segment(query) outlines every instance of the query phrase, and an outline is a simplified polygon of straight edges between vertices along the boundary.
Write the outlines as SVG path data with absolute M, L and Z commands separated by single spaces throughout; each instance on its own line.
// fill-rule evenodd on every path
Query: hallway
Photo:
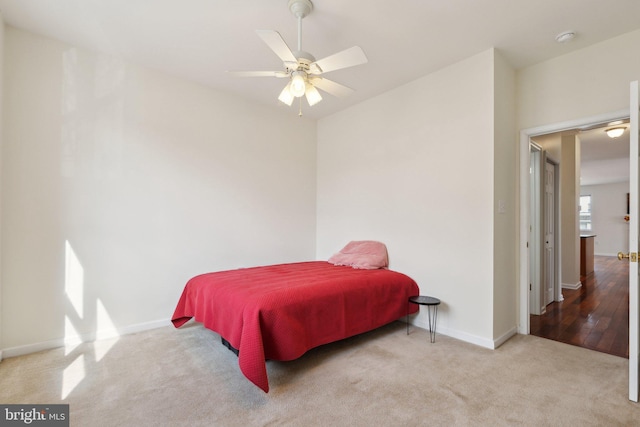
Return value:
M 629 358 L 629 313 L 628 260 L 620 261 L 615 257 L 595 256 L 594 263 L 594 274 L 587 278 L 580 289 L 575 290 L 563 289 L 564 301 L 550 303 L 545 314 L 538 316 L 530 315 L 530 334 L 622 357 Z

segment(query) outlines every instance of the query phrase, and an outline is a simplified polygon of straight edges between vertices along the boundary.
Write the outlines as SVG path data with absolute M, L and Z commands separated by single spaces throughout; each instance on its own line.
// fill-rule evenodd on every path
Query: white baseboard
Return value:
M 582 287 L 582 283 L 581 282 L 577 282 L 579 283 L 573 284 L 562 283 L 562 287 L 563 289 L 567 289 L 576 290 Z
M 437 335 L 443 335 L 483 347 L 493 349 L 495 344 L 490 340 L 460 331 L 441 326 L 437 323 L 436 328 L 436 342 L 437 340 Z M 414 320 L 413 325 L 422 329 L 429 330 L 426 314 L 423 318 L 419 314 Z
M 105 329 L 85 334 L 69 337 L 60 338 L 52 340 L 4 349 L 0 351 L 0 362 L 3 356 L 6 358 L 20 356 L 46 350 L 72 345 L 99 340 L 115 338 L 125 335 L 131 334 L 166 326 L 171 325 L 170 319 L 159 320 L 132 325 L 121 328 L 115 328 Z
M 136 333 L 171 325 L 170 319 L 164 319 L 155 321 L 138 324 L 120 328 L 107 329 L 72 337 L 61 338 L 47 341 L 20 346 L 0 350 L 0 362 L 3 357 L 7 358 L 20 356 L 46 350 L 62 347 L 66 345 L 76 345 L 80 343 L 91 342 L 98 340 L 116 338 L 120 336 Z M 496 349 L 505 342 L 518 332 L 515 327 L 495 340 L 488 339 L 464 332 L 444 327 L 436 327 L 436 333 L 440 334 L 489 349 Z M 428 330 L 428 325 L 421 322 L 415 322 L 414 326 Z
M 494 344 L 492 340 L 481 337 L 464 332 L 451 329 L 447 328 L 442 328 L 442 334 L 463 341 L 486 348 L 490 349 L 494 349 Z M 440 328 L 436 331 L 440 334 Z
M 494 339 L 494 347 L 492 348 L 496 349 L 499 347 L 511 338 L 517 334 L 517 327 L 513 326 L 515 327 L 512 328 L 504 334 L 496 339 Z

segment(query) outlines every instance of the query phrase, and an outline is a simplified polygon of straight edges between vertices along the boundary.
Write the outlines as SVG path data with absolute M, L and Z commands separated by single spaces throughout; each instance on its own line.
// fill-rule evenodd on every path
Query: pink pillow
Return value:
M 386 246 L 383 243 L 375 241 L 351 241 L 339 252 L 333 255 L 328 261 L 330 264 L 339 265 L 350 266 L 357 269 L 376 269 L 388 267 L 388 258 Z

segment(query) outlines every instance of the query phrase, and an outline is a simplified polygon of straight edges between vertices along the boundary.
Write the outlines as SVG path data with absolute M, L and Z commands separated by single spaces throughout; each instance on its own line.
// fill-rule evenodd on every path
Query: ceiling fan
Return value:
M 291 50 L 278 32 L 273 30 L 256 30 L 258 35 L 273 51 L 283 62 L 284 70 L 276 71 L 237 71 L 229 73 L 241 77 L 270 77 L 289 78 L 288 83 L 277 98 L 290 107 L 295 99 L 305 96 L 310 107 L 323 100 L 318 89 L 338 97 L 347 96 L 355 90 L 321 76 L 325 73 L 358 65 L 368 62 L 367 58 L 360 46 L 355 46 L 324 58 L 317 61 L 310 53 L 302 50 L 301 42 L 302 20 L 312 11 L 313 7 L 311 0 L 289 0 L 288 5 L 290 11 L 298 20 L 298 42 L 296 51 Z

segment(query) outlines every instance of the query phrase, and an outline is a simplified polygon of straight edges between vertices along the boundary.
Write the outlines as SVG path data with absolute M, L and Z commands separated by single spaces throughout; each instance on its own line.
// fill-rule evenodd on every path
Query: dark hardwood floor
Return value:
M 629 334 L 629 313 L 628 260 L 620 261 L 615 257 L 594 256 L 594 274 L 588 276 L 579 290 L 563 289 L 564 301 L 551 303 L 547 306 L 545 315 L 530 315 L 530 334 L 602 352 L 628 358 L 629 354 L 628 338 Z

